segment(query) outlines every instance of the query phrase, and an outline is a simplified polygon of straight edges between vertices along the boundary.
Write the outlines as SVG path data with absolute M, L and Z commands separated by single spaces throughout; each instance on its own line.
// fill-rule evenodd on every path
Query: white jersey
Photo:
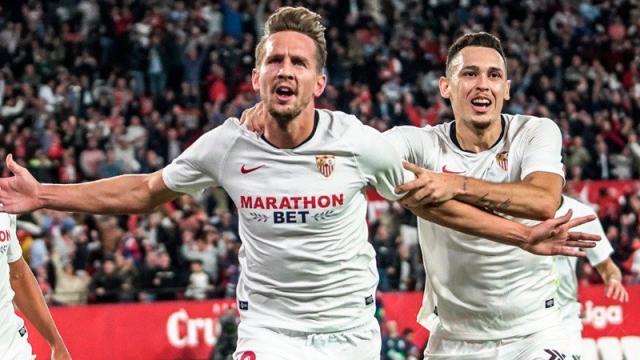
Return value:
M 559 302 L 563 317 L 567 323 L 572 329 L 580 331 L 582 328 L 582 323 L 580 319 L 580 304 L 577 297 L 578 284 L 576 274 L 576 268 L 578 259 L 575 257 L 556 256 L 556 265 L 560 280 L 560 286 L 558 292 Z M 587 259 L 592 266 L 596 266 L 604 261 L 613 253 L 613 249 L 607 237 L 599 220 L 596 220 L 573 228 L 572 231 L 577 231 L 600 235 L 601 239 L 594 248 L 586 248 Z M 573 210 L 573 218 L 590 215 L 597 215 L 595 211 L 590 207 L 568 196 L 563 196 L 563 204 L 557 212 L 556 216 L 564 215 L 569 209 Z
M 12 302 L 15 293 L 11 287 L 10 278 L 9 264 L 19 260 L 22 256 L 22 250 L 16 235 L 16 216 L 9 214 L 0 212 L 0 354 L 8 354 L 12 346 L 18 345 L 11 343 L 17 335 L 19 330 L 23 325 L 23 320 L 16 315 Z
M 222 186 L 235 203 L 239 213 L 239 232 L 243 243 L 239 255 L 241 271 L 237 292 L 238 305 L 242 321 L 252 325 L 306 332 L 333 332 L 360 326 L 370 321 L 375 309 L 374 300 L 378 277 L 373 248 L 369 242 L 365 218 L 367 205 L 363 188 L 371 184 L 387 199 L 397 199 L 394 188 L 412 178 L 402 169 L 400 156 L 378 131 L 363 125 L 356 117 L 339 112 L 316 110 L 314 132 L 307 141 L 293 149 L 279 149 L 240 126 L 237 119 L 229 119 L 221 126 L 201 136 L 194 144 L 163 170 L 163 180 L 171 190 L 193 194 L 209 186 Z
M 490 340 L 531 334 L 560 321 L 556 300 L 557 275 L 553 273 L 553 258 L 537 256 L 515 247 L 464 234 L 419 218 L 418 225 L 420 241 L 428 281 L 418 321 L 427 328 L 437 302 L 437 314 L 448 339 L 467 340 Z M 457 144 L 454 122 L 424 128 L 400 127 L 385 133 L 405 159 L 432 171 L 457 173 L 488 181 L 502 183 L 520 181 L 533 172 L 550 172 L 563 176 L 561 157 L 561 138 L 559 129 L 552 120 L 528 116 L 502 114 L 503 131 L 498 142 L 488 150 L 478 153 L 465 152 Z M 529 225 L 536 221 L 508 218 Z

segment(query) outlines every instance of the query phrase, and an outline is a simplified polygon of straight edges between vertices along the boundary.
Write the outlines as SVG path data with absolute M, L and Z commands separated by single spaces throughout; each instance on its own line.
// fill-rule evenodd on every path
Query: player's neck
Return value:
M 456 121 L 456 138 L 459 145 L 463 150 L 476 153 L 487 150 L 494 146 L 499 139 L 502 133 L 502 129 L 503 125 L 501 119 L 497 119 L 496 121 L 492 121 L 488 128 L 477 128 L 463 121 Z
M 265 127 L 264 136 L 267 141 L 276 147 L 285 149 L 288 148 L 294 148 L 300 145 L 310 137 L 314 130 L 314 118 L 315 114 L 313 106 L 309 106 L 304 110 L 294 119 L 284 124 L 280 123 L 272 118 L 268 121 Z

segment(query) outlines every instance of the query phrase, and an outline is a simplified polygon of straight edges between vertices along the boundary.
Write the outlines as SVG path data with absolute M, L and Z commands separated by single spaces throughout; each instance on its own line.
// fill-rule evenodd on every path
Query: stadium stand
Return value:
M 631 1 L 523 1 L 519 2 L 434 0 L 427 1 L 371 0 L 248 1 L 240 0 L 141 1 L 133 0 L 29 1 L 4 3 L 0 9 L 0 159 L 10 152 L 42 182 L 68 183 L 160 169 L 202 134 L 257 102 L 249 77 L 254 63 L 253 50 L 266 16 L 278 6 L 292 4 L 306 5 L 324 15 L 327 27 L 329 53 L 326 71 L 331 83 L 317 105 L 353 113 L 366 123 L 382 131 L 404 123 L 423 127 L 452 119 L 450 111 L 438 93 L 437 81 L 443 70 L 447 48 L 453 39 L 466 31 L 489 31 L 503 38 L 513 85 L 506 112 L 535 114 L 556 120 L 563 133 L 569 193 L 593 204 L 615 249 L 614 260 L 623 270 L 625 283 L 640 283 L 640 184 L 632 181 L 640 176 L 640 8 Z M 48 301 L 57 305 L 233 297 L 239 270 L 237 255 L 240 245 L 233 205 L 222 191 L 211 190 L 194 199 L 185 197 L 144 216 L 92 216 L 42 210 L 19 218 L 19 236 L 26 256 Z M 381 291 L 420 291 L 424 285 L 424 273 L 417 244 L 399 231 L 415 226 L 415 219 L 400 206 L 385 203 L 369 220 L 381 278 Z M 580 264 L 581 286 L 601 281 L 588 264 Z M 411 336 L 399 329 L 387 335 L 410 352 Z M 595 180 L 613 180 L 616 185 L 593 192 Z M 1 160 L 0 174 L 10 175 Z

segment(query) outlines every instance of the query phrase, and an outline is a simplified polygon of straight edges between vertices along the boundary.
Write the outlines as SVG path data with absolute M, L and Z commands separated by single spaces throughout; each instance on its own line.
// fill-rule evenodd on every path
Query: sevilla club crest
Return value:
M 507 171 L 508 165 L 508 151 L 500 151 L 496 156 L 496 162 L 499 166 L 501 168 L 505 171 Z
M 256 360 L 256 356 L 254 352 L 252 351 L 245 351 L 241 353 L 240 360 Z
M 317 155 L 316 158 L 316 166 L 323 176 L 328 177 L 331 175 L 335 167 L 335 155 Z

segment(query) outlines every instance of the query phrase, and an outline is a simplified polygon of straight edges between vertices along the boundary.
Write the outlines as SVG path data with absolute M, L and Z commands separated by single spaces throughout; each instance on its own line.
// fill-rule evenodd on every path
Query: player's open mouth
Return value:
M 484 113 L 488 112 L 492 104 L 491 100 L 485 97 L 476 97 L 471 100 L 471 104 L 474 111 L 480 113 Z
M 276 98 L 280 101 L 285 102 L 295 95 L 295 91 L 290 87 L 286 85 L 280 85 L 275 88 L 275 90 Z

